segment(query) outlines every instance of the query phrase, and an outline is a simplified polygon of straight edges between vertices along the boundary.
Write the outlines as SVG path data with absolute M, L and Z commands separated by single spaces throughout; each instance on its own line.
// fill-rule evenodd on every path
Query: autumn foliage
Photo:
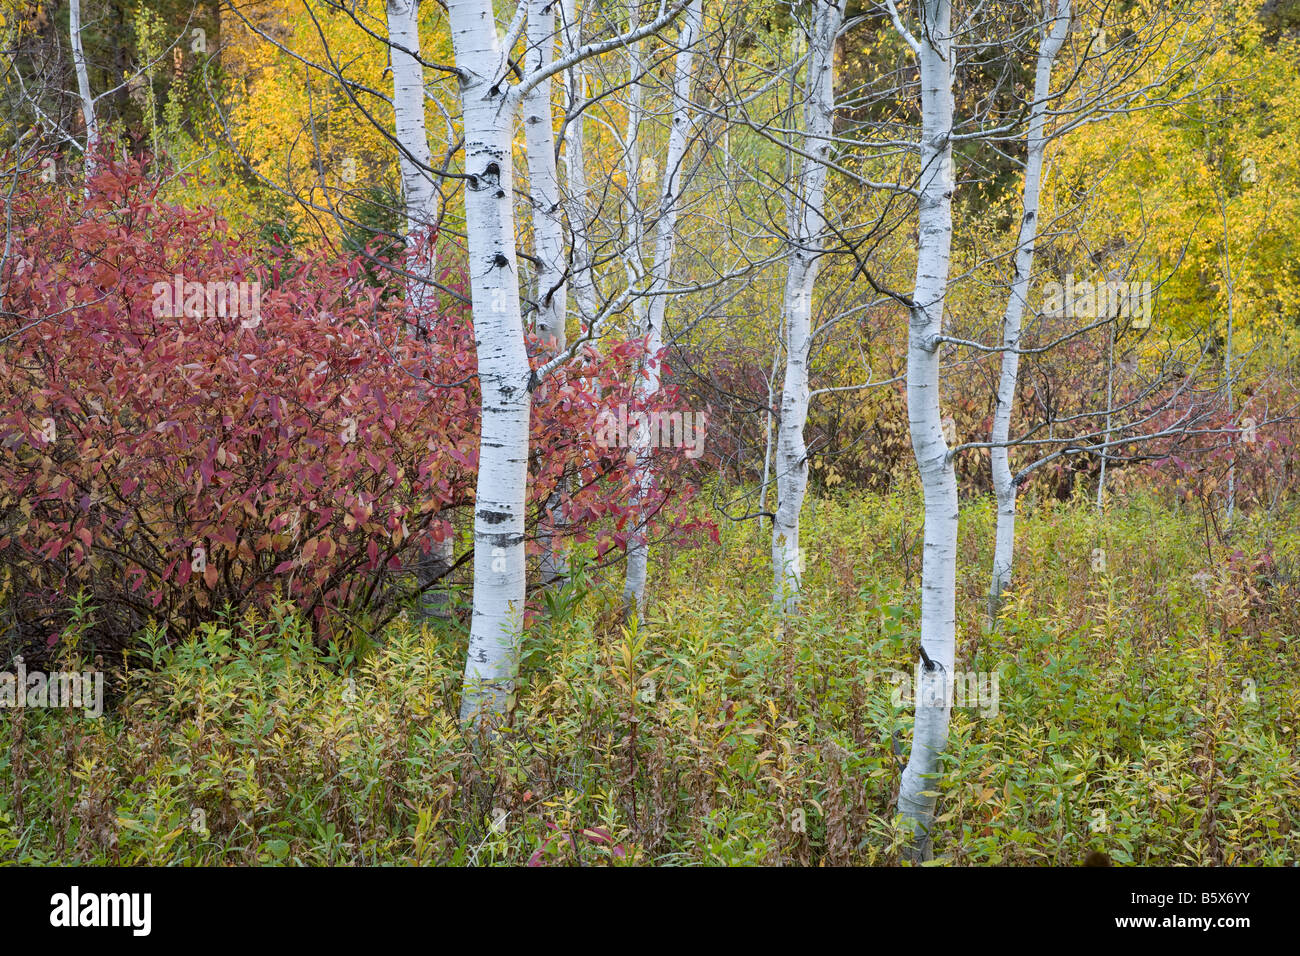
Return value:
M 259 248 L 208 211 L 166 205 L 138 165 L 110 166 L 97 178 L 89 200 L 32 187 L 14 199 L 13 251 L 5 269 L 4 316 L 0 331 L 0 560 L 6 569 L 2 592 L 26 641 L 56 642 L 72 598 L 84 588 L 99 609 L 100 628 L 116 647 L 151 619 L 182 633 L 220 612 L 287 598 L 329 632 L 376 609 L 393 613 L 417 586 L 408 569 L 416 552 L 447 536 L 472 504 L 477 459 L 478 395 L 470 311 L 457 300 L 460 266 L 444 266 L 440 282 L 452 291 L 420 318 L 430 336 L 412 336 L 399 280 L 376 282 L 361 260 L 333 252 Z M 562 379 L 536 393 L 533 446 L 547 450 L 530 486 L 536 511 L 558 486 L 566 494 L 567 534 L 579 540 L 598 538 L 602 552 L 626 540 L 628 515 L 618 512 L 618 485 L 627 481 L 623 451 L 598 447 L 591 436 L 601 404 L 629 400 L 619 345 L 604 356 L 591 349 L 576 356 Z M 256 314 L 196 297 L 174 310 L 167 301 L 179 275 L 184 282 L 260 284 Z M 662 455 L 666 467 L 650 511 L 659 511 L 674 492 L 672 455 Z

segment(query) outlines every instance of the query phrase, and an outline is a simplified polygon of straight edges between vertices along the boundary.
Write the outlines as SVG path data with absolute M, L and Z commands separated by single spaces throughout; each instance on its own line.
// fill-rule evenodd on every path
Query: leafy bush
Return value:
M 281 593 L 328 634 L 343 619 L 398 605 L 415 587 L 400 571 L 414 554 L 453 534 L 455 516 L 471 507 L 477 466 L 478 397 L 473 337 L 466 308 L 432 302 L 417 317 L 355 258 L 274 248 L 264 255 L 207 210 L 187 210 L 161 202 L 138 166 L 111 166 L 84 201 L 30 189 L 15 202 L 14 251 L 5 277 L 8 308 L 0 334 L 0 559 L 7 571 L 0 595 L 18 626 L 21 644 L 56 642 L 70 597 L 85 588 L 99 610 L 99 643 L 117 647 L 152 620 L 183 634 L 227 607 L 236 615 Z M 602 409 L 628 398 L 624 342 L 602 355 L 589 348 L 536 397 L 532 442 L 547 455 L 535 463 L 531 500 L 538 511 L 558 487 L 565 493 L 569 536 L 601 535 L 603 549 L 623 542 L 618 487 L 629 481 L 624 451 L 597 446 L 595 422 Z M 649 512 L 658 513 L 677 491 L 672 475 L 681 457 L 663 456 Z M 440 279 L 455 292 L 461 275 L 446 265 Z M 415 320 L 429 336 L 406 333 Z
M 21 578 L 9 586 L 32 606 L 56 606 L 84 586 L 122 635 L 155 617 L 186 630 L 215 608 L 263 602 L 280 589 L 309 614 L 366 602 L 409 545 L 425 546 L 451 532 L 438 513 L 464 503 L 473 473 L 475 394 L 469 384 L 431 394 L 426 381 L 466 381 L 473 363 L 470 330 L 462 309 L 437 316 L 438 349 L 403 334 L 401 303 L 357 281 L 356 263 L 318 254 L 295 258 L 282 253 L 269 267 L 260 265 L 250 247 L 205 210 L 191 211 L 161 204 L 136 168 L 105 172 L 85 203 L 39 201 L 43 214 L 20 230 L 8 294 L 19 326 L 0 353 L 0 551 Z M 245 283 L 242 310 L 201 295 L 170 306 L 175 276 L 185 283 Z

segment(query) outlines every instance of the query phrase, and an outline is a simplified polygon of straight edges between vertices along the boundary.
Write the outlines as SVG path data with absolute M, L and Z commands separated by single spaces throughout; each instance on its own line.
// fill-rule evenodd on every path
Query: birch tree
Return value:
M 618 48 L 657 31 L 677 16 L 684 3 L 666 10 L 654 20 L 629 33 L 584 46 L 562 59 L 528 73 L 516 86 L 508 86 L 511 49 L 523 25 L 525 10 L 517 11 L 503 43 L 490 0 L 448 0 L 447 9 L 458 73 L 464 135 L 465 208 L 468 237 L 468 260 L 482 406 L 480 446 L 474 522 L 473 606 L 460 718 L 469 721 L 503 712 L 514 684 L 523 625 L 525 590 L 525 511 L 531 392 L 540 377 L 533 374 L 526 349 L 521 307 L 513 196 L 512 142 L 522 100 L 538 85 L 582 59 Z
M 455 65 L 429 64 L 420 58 L 416 0 L 395 0 L 388 10 L 390 59 L 394 69 L 395 144 L 401 158 L 407 229 L 434 223 L 439 200 L 425 187 L 450 174 L 463 185 L 468 269 L 482 410 L 473 534 L 473 603 L 461 709 L 462 720 L 491 720 L 504 710 L 513 685 L 524 613 L 528 430 L 533 391 L 562 369 L 606 317 L 624 308 L 644 290 L 631 290 L 597 308 L 591 279 L 579 285 L 579 298 L 593 314 L 583 337 L 566 345 L 564 331 L 567 306 L 564 283 L 572 269 L 563 254 L 563 207 L 558 192 L 554 137 L 549 120 L 552 80 L 573 70 L 579 76 L 584 62 L 631 46 L 671 25 L 690 1 L 662 2 L 655 17 L 626 31 L 581 44 L 570 3 L 562 7 L 564 32 L 555 29 L 555 5 L 526 0 L 511 10 L 503 33 L 490 0 L 456 0 L 445 4 Z M 422 133 L 423 107 L 417 95 L 423 84 L 422 66 L 456 78 L 462 131 L 461 172 L 428 168 L 427 130 Z M 530 178 L 529 197 L 539 237 L 541 275 L 530 284 L 520 273 L 512 148 L 516 131 L 526 112 L 525 137 Z M 552 352 L 534 373 L 527 352 L 521 295 L 526 291 L 533 302 L 547 302 L 537 324 Z M 333 78 L 354 106 L 373 119 L 327 48 L 324 62 L 306 60 L 245 18 L 250 30 L 296 59 Z M 573 94 L 565 128 L 579 120 L 576 154 L 568 166 L 571 183 L 583 182 L 579 117 L 591 101 Z M 416 272 L 414 283 L 441 288 L 431 276 Z M 360 28 L 376 36 L 355 11 L 344 11 Z M 553 54 L 557 35 L 564 37 L 564 53 L 557 61 Z M 524 40 L 524 57 L 516 59 L 519 41 Z
M 1108 465 L 1125 443 L 1155 441 L 1204 424 L 1206 412 L 1203 401 L 1189 401 L 1174 426 L 1151 427 L 1155 409 L 1168 409 L 1190 396 L 1190 390 L 1181 386 L 1162 396 L 1158 393 L 1168 382 L 1164 369 L 1142 388 L 1139 401 L 1115 402 L 1117 324 L 1134 317 L 1127 302 L 1052 340 L 1027 349 L 1022 342 L 1041 226 L 1041 200 L 1045 158 L 1049 144 L 1088 123 L 1135 108 L 1164 108 L 1162 86 L 1177 77 L 1207 51 L 1210 38 L 1195 36 L 1181 18 L 1160 12 L 1140 15 L 1126 26 L 1124 42 L 1108 50 L 1103 28 L 1082 37 L 1080 63 L 1058 90 L 1053 88 L 1053 71 L 1072 25 L 1071 0 L 1053 0 L 1042 25 L 1026 131 L 1020 226 L 1014 253 L 1013 275 L 1003 314 L 1000 345 L 991 350 L 1001 354 L 990 440 L 986 445 L 966 444 L 960 448 L 989 447 L 997 514 L 993 561 L 988 594 L 989 627 L 994 627 L 1013 569 L 1018 492 L 1031 471 L 1063 454 L 1095 453 L 1100 460 L 1096 497 L 1098 511 L 1102 508 Z M 1069 436 L 1036 438 L 1032 431 L 1013 439 L 1010 431 L 1023 354 L 1040 356 L 1098 328 L 1106 335 L 1104 401 L 1089 413 L 1071 415 L 1073 423 L 1100 417 L 1101 429 L 1075 428 Z M 1174 49 L 1170 61 L 1142 83 L 1129 82 L 1166 39 Z M 1033 448 L 1047 444 L 1046 453 L 1013 472 L 1009 453 L 1016 447 Z M 1118 288 L 1129 270 L 1113 271 L 1101 285 Z M 1166 359 L 1186 348 L 1181 345 L 1166 349 Z M 983 349 L 980 345 L 945 337 L 948 341 Z M 1090 78 L 1083 66 L 1091 65 L 1098 75 Z M 1134 416 L 1143 401 L 1148 407 Z
M 917 264 L 910 306 L 906 382 L 909 428 L 924 497 L 920 656 L 912 747 L 900 784 L 898 810 L 910 835 L 909 855 L 915 859 L 929 858 L 936 799 L 933 780 L 941 753 L 946 750 L 955 652 L 955 610 L 958 513 L 957 480 L 943 431 L 940 404 L 940 347 L 948 282 L 953 228 L 951 203 L 954 189 L 952 142 L 954 108 L 953 89 L 956 67 L 950 0 L 919 0 L 920 31 L 913 37 L 894 11 L 894 24 L 919 63 L 921 119 L 917 151 L 919 159 Z
M 536 84 L 523 98 L 525 137 L 536 268 L 534 280 L 535 332 L 551 355 L 567 346 L 567 263 L 552 107 L 552 84 L 549 76 Z M 527 0 L 527 47 L 524 65 L 538 72 L 545 72 L 553 62 L 556 36 L 555 0 Z M 543 584 L 548 584 L 564 576 L 565 564 L 555 530 L 563 525 L 562 497 L 558 489 L 548 501 L 540 535 L 542 550 L 540 568 Z
M 534 236 L 534 253 L 537 260 L 534 295 L 536 312 L 535 331 L 551 351 L 562 350 L 566 344 L 567 288 L 567 265 L 552 106 L 552 82 L 548 76 L 535 84 L 522 98 L 529 183 L 528 188 Z M 552 65 L 556 40 L 555 17 L 555 0 L 527 0 L 526 53 L 525 66 L 543 74 Z
M 920 70 L 920 113 L 917 275 L 914 282 L 907 336 L 907 418 L 926 506 L 920 591 L 920 680 L 911 752 L 898 789 L 898 810 L 910 831 L 912 856 L 927 858 L 931 851 L 930 830 L 936 813 L 932 779 L 948 741 L 949 695 L 957 637 L 957 478 L 945 439 L 939 403 L 939 340 L 944 328 L 944 311 L 953 238 L 953 81 L 957 66 L 952 29 L 951 0 L 920 0 L 920 35 L 913 37 L 896 17 L 898 29 L 917 58 Z
M 425 116 L 425 88 L 423 67 L 420 61 L 419 0 L 387 0 L 386 7 L 393 92 L 392 100 L 399 169 L 402 183 L 407 241 L 412 246 L 427 238 L 437 218 L 437 191 L 431 171 L 431 158 Z M 408 295 L 420 295 L 422 287 L 418 282 L 408 282 Z
M 954 32 L 950 0 L 921 0 L 919 31 L 909 32 L 892 1 L 889 6 L 892 22 L 918 62 L 921 104 L 918 145 L 917 256 L 915 284 L 910 300 L 906 382 L 909 428 L 924 498 L 920 650 L 912 748 L 899 785 L 898 810 L 909 836 L 906 855 L 916 861 L 931 857 L 939 757 L 947 747 L 956 651 L 956 571 L 959 504 L 953 458 L 959 451 L 992 443 L 957 444 L 946 438 L 940 400 L 942 380 L 941 354 L 945 345 L 979 345 L 944 333 L 944 312 L 949 289 L 953 223 L 951 206 L 955 183 L 951 148 L 955 137 L 954 86 L 961 48 L 954 37 L 970 33 L 970 21 Z M 1051 67 L 1069 25 L 1058 9 L 1041 29 L 1033 105 L 1047 104 Z M 961 133 L 963 141 L 1006 132 L 1001 130 Z M 1022 227 L 1018 251 L 1032 247 L 1032 237 Z M 1065 453 L 1074 436 L 1055 446 L 1053 456 Z M 1028 275 L 1032 262 L 1021 258 L 1015 267 Z M 967 38 L 963 43 L 975 47 L 979 41 Z M 1036 134 L 1042 140 L 1041 115 Z
M 694 48 L 702 30 L 703 0 L 691 0 L 686 10 L 677 44 L 671 124 L 662 175 L 659 217 L 656 223 L 654 256 L 647 291 L 648 301 L 638 333 L 646 339 L 643 362 L 635 393 L 637 399 L 645 401 L 658 390 L 660 381 L 660 354 L 663 348 L 663 327 L 677 235 L 676 229 L 683 183 L 682 171 L 690 135 L 690 92 Z M 644 523 L 640 518 L 629 542 L 623 598 L 629 614 L 640 614 L 643 607 L 648 565 L 649 545 Z M 637 459 L 637 487 L 632 504 L 635 512 L 648 493 L 653 479 L 649 425 L 642 417 L 629 443 Z M 640 118 L 629 112 L 629 129 Z M 635 176 L 640 177 L 639 161 Z
M 1036 61 L 1034 89 L 1026 138 L 1027 147 L 1022 195 L 1022 215 L 1014 262 L 1014 275 L 1003 318 L 1002 344 L 1003 350 L 991 436 L 992 475 L 997 505 L 996 534 L 992 574 L 988 598 L 990 621 L 995 620 L 1003 591 L 1010 582 L 1015 529 L 1017 488 L 1010 467 L 1008 442 L 1011 417 L 1019 374 L 1021 328 L 1033 272 L 1043 168 L 1048 138 L 1046 128 L 1053 67 L 1070 27 L 1070 0 L 1056 0 L 1054 16 L 1042 27 L 1044 35 Z
M 623 315 L 629 316 L 621 327 L 627 335 L 651 343 L 639 351 L 632 400 L 641 404 L 654 401 L 661 388 L 660 353 L 673 348 L 678 336 L 667 325 L 675 316 L 668 308 L 669 301 L 687 299 L 692 303 L 683 325 L 692 326 L 741 286 L 732 283 L 760 267 L 746 252 L 708 258 L 706 281 L 674 278 L 675 248 L 694 228 L 718 230 L 693 214 L 700 199 L 690 191 L 696 175 L 709 164 L 710 128 L 694 120 L 701 111 L 690 90 L 700 80 L 701 49 L 707 49 L 703 3 L 686 7 L 682 28 L 671 42 L 630 41 L 619 56 L 578 61 L 568 70 L 567 107 L 561 140 L 566 171 L 564 204 L 569 228 L 568 269 L 574 309 L 583 328 L 578 341 L 599 339 Z M 637 614 L 643 605 L 652 522 L 664 499 L 650 460 L 657 435 L 636 424 L 628 436 L 629 458 L 635 471 L 629 505 L 633 524 L 626 543 L 623 600 L 627 615 Z M 612 163 L 599 153 L 588 162 L 586 127 L 609 132 L 618 150 Z M 566 49 L 576 42 L 587 20 L 564 5 Z M 627 8 L 628 34 L 644 35 L 639 4 Z M 660 65 L 672 64 L 671 78 L 665 83 L 658 79 Z M 712 306 L 703 304 L 697 297 L 705 290 L 713 290 Z M 721 36 L 725 29 L 721 20 L 709 28 Z M 606 10 L 605 27 L 616 17 Z
M 804 110 L 804 155 L 789 208 L 787 268 L 783 307 L 785 366 L 781 395 L 775 461 L 777 504 L 772 527 L 773 602 L 789 611 L 797 602 L 802 571 L 799 522 L 808 480 L 808 462 L 804 434 L 810 399 L 809 364 L 812 335 L 812 297 L 821 260 L 825 229 L 824 216 L 825 187 L 833 128 L 835 40 L 843 19 L 842 0 L 814 0 L 810 32 L 810 50 Z
M 586 140 L 585 99 L 587 80 L 585 62 L 572 56 L 581 44 L 583 18 L 575 9 L 575 0 L 563 0 L 562 9 L 563 22 L 562 27 L 563 47 L 567 61 L 571 63 L 565 84 L 566 106 L 563 141 L 565 154 L 566 212 L 572 250 L 571 287 L 575 307 L 581 323 L 586 328 L 596 320 L 598 305 L 588 231 L 589 209 L 586 164 Z
M 69 32 L 80 107 L 85 128 L 84 173 L 87 183 L 95 175 L 100 145 L 100 137 L 94 97 L 92 96 L 83 44 L 81 0 L 69 0 Z
M 1014 390 L 1014 357 L 1026 352 L 1019 343 L 1019 326 L 1033 263 L 1046 117 L 1059 111 L 1051 104 L 1051 70 L 1069 27 L 1069 5 L 1061 0 L 1047 14 L 1033 13 L 1039 42 L 1028 138 L 1030 149 L 1023 215 L 1016 247 L 1015 277 L 1003 323 L 1004 341 L 992 348 L 944 332 L 944 310 L 949 290 L 953 226 L 951 204 L 954 185 L 952 142 L 1002 137 L 1019 122 L 978 129 L 987 116 L 968 118 L 976 128 L 956 133 L 953 102 L 954 79 L 963 47 L 978 48 L 970 19 L 954 30 L 949 0 L 921 0 L 919 30 L 913 36 L 891 2 L 891 20 L 918 61 L 921 102 L 917 221 L 917 275 L 910 303 L 906 391 L 910 432 L 924 497 L 920 651 L 913 742 L 900 785 L 898 809 L 909 838 L 904 853 L 915 861 L 931 857 L 939 759 L 947 746 L 955 671 L 956 550 L 959 512 L 953 456 L 971 448 L 1042 444 L 1049 449 L 1036 461 L 1009 478 L 1012 491 L 1031 469 L 1070 454 L 1100 454 L 1104 461 L 1181 401 L 1176 420 L 1140 436 L 1148 441 L 1194 431 L 1205 421 L 1210 409 L 1195 400 L 1190 382 L 1152 403 L 1158 383 L 1118 407 L 1108 398 L 1104 409 L 1063 417 L 1049 409 L 1047 436 L 961 444 L 946 436 L 939 399 L 943 376 L 940 355 L 946 345 L 1004 354 L 999 387 Z M 1108 95 L 1089 93 L 1083 108 L 1055 133 L 1101 119 L 1126 103 L 1133 104 L 1150 89 L 1128 89 L 1131 63 L 1101 83 Z M 1113 332 L 1119 313 L 1117 309 L 1100 320 L 1033 351 L 1041 353 L 1098 327 Z M 1088 424 L 1101 414 L 1108 423 L 1102 432 Z M 1067 424 L 1069 434 L 1055 434 L 1056 424 Z M 1112 415 L 1126 417 L 1112 426 Z
M 403 195 L 407 249 L 415 254 L 408 259 L 408 273 L 405 284 L 406 296 L 413 319 L 411 330 L 414 335 L 425 331 L 419 326 L 436 294 L 436 236 L 434 232 L 438 215 L 439 195 L 433 175 L 425 112 L 425 86 L 419 30 L 419 0 L 387 0 L 386 9 L 393 92 L 394 130 Z M 430 554 L 416 557 L 415 567 L 418 589 L 417 618 L 446 617 L 447 592 L 434 592 L 435 583 L 444 577 L 454 562 L 454 537 L 449 531 L 433 543 Z
M 530 367 L 524 341 L 515 241 L 512 142 L 519 98 L 503 85 L 509 50 L 502 49 L 491 0 L 451 0 L 447 5 L 463 108 L 465 189 L 469 271 L 482 404 L 480 451 L 474 520 L 473 608 L 460 719 L 468 720 L 485 711 L 502 712 L 513 684 L 525 593 L 524 516 L 530 400 Z

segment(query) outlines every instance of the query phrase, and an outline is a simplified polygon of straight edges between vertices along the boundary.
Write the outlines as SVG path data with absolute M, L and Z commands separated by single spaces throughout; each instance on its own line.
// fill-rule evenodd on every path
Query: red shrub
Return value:
M 112 166 L 101 173 L 91 199 L 59 197 L 47 191 L 23 193 L 14 203 L 13 253 L 4 272 L 6 313 L 0 321 L 0 559 L 13 575 L 5 589 L 26 628 L 55 641 L 61 613 L 83 587 L 100 608 L 101 627 L 118 644 L 151 618 L 182 632 L 222 607 L 266 603 L 277 590 L 320 619 L 328 612 L 362 609 L 403 597 L 394 571 L 451 530 L 448 517 L 471 506 L 477 461 L 478 395 L 469 311 L 460 305 L 422 318 L 429 339 L 406 335 L 402 298 L 372 284 L 358 262 L 324 250 L 296 255 L 280 248 L 265 257 L 207 210 L 190 211 L 164 204 L 136 166 Z M 569 475 L 571 534 L 603 537 L 602 550 L 623 541 L 617 487 L 627 481 L 621 450 L 596 447 L 593 426 L 600 404 L 622 401 L 628 392 L 617 349 L 607 358 L 589 350 L 576 358 L 566 376 L 539 394 L 532 428 L 540 466 L 532 490 L 535 508 Z M 654 508 L 659 509 L 674 489 L 669 455 Z M 443 284 L 455 287 L 460 277 L 444 273 Z

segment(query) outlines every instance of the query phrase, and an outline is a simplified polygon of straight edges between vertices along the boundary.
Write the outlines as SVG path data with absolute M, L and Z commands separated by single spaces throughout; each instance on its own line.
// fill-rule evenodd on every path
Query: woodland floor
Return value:
M 495 739 L 467 739 L 455 722 L 465 637 L 454 627 L 413 628 L 402 619 L 368 645 L 319 651 L 291 611 L 215 625 L 174 648 L 147 634 L 142 655 L 121 676 L 127 691 L 100 719 L 57 710 L 0 711 L 0 862 L 146 864 L 368 864 L 385 863 L 894 864 L 900 857 L 891 807 L 910 736 L 910 710 L 896 693 L 916 656 L 920 510 L 914 498 L 841 495 L 816 503 L 802 529 L 809 556 L 803 614 L 783 627 L 768 605 L 768 544 L 753 525 L 723 527 L 723 547 L 657 552 L 648 622 L 632 634 L 620 628 L 611 589 L 579 584 L 530 624 L 509 725 Z M 1300 859 L 1300 659 L 1300 515 L 1240 515 L 1226 541 L 1198 509 L 1137 498 L 1114 503 L 1103 519 L 1085 502 L 1024 507 L 1014 591 L 993 634 L 984 621 L 993 511 L 991 501 L 970 501 L 963 509 L 958 587 L 959 667 L 980 675 L 984 696 L 956 709 L 940 792 L 936 862 L 951 864 L 1074 864 L 1095 848 L 1122 864 L 1290 864 Z

